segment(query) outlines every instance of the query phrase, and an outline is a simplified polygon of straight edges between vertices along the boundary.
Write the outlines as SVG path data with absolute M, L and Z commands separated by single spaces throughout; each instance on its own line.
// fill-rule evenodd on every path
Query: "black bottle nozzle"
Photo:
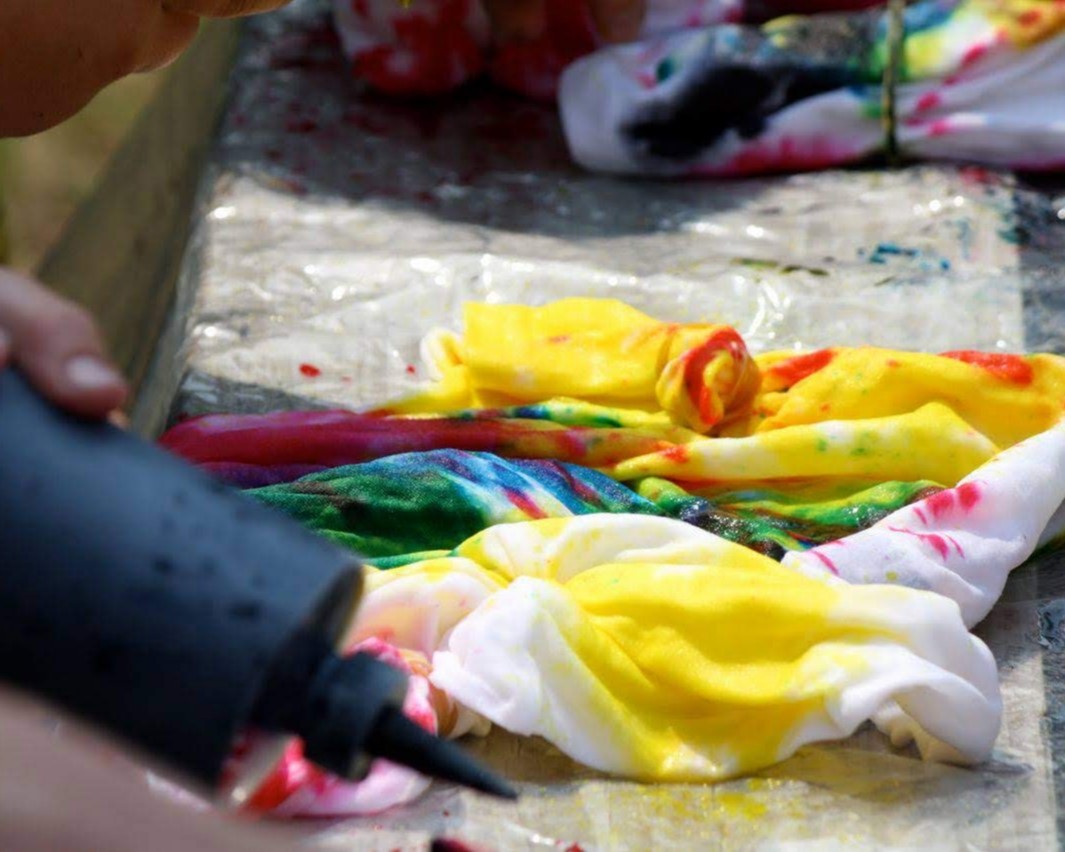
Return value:
M 363 653 L 342 659 L 329 652 L 318 666 L 300 704 L 288 706 L 290 717 L 283 725 L 303 738 L 305 756 L 318 765 L 344 778 L 357 779 L 366 775 L 371 757 L 385 758 L 432 777 L 451 781 L 494 796 L 509 799 L 518 798 L 515 791 L 479 765 L 457 746 L 429 733 L 405 716 L 400 709 L 407 689 L 407 677 L 399 671 Z
M 427 775 L 456 783 L 498 798 L 516 800 L 519 796 L 514 789 L 478 764 L 455 744 L 432 735 L 393 708 L 388 708 L 379 717 L 368 745 L 375 755 L 412 768 Z

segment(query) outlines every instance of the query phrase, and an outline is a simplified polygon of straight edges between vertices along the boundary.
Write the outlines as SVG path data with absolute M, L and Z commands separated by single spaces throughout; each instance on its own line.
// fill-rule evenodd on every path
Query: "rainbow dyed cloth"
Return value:
M 411 709 L 428 728 L 452 737 L 500 725 L 515 733 L 544 736 L 572 757 L 598 769 L 650 780 L 717 779 L 748 772 L 782 759 L 806 742 L 844 737 L 870 719 L 897 743 L 915 740 L 925 758 L 967 763 L 986 759 L 996 739 L 1001 710 L 994 660 L 968 630 L 994 606 L 1010 571 L 1061 530 L 1065 487 L 1065 358 L 956 351 L 937 355 L 859 347 L 754 355 L 727 325 L 664 323 L 608 300 L 569 300 L 542 307 L 469 305 L 463 333 L 440 331 L 427 336 L 423 352 L 434 381 L 418 394 L 369 413 L 319 412 L 207 417 L 174 427 L 161 443 L 375 561 L 349 642 L 395 661 L 411 675 Z M 316 776 L 294 751 L 253 802 L 284 814 L 342 814 L 378 810 L 418 794 L 423 784 L 395 766 L 378 766 L 370 788 Z
M 428 0 L 404 6 L 392 0 L 335 0 L 337 29 L 356 76 L 391 94 L 437 94 L 485 74 L 504 87 L 539 99 L 558 99 L 567 140 L 574 159 L 589 169 L 628 174 L 685 175 L 736 175 L 814 169 L 861 162 L 884 152 L 887 143 L 882 84 L 890 53 L 888 12 L 874 0 L 745 3 L 741 0 L 649 0 L 640 40 L 628 45 L 606 48 L 599 43 L 584 4 L 578 0 L 547 0 L 545 33 L 533 42 L 492 44 L 485 14 L 476 0 Z M 1058 117 L 1065 113 L 1065 8 L 1056 0 L 919 0 L 906 8 L 893 114 L 893 136 L 898 152 L 909 158 L 969 161 L 1012 168 L 1055 169 L 1065 165 L 1065 129 Z

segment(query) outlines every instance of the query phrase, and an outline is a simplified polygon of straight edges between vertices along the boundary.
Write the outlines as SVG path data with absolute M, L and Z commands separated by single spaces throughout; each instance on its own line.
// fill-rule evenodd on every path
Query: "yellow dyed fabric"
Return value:
M 465 307 L 463 336 L 437 335 L 427 347 L 432 366 L 441 377 L 436 386 L 416 398 L 388 407 L 396 413 L 447 413 L 463 409 L 505 407 L 565 397 L 624 410 L 665 413 L 672 422 L 704 433 L 747 407 L 758 387 L 758 372 L 739 335 L 728 326 L 708 324 L 681 325 L 656 321 L 624 303 L 612 300 L 568 299 L 542 307 L 472 304 Z
M 1055 355 L 1010 356 L 1005 354 L 984 356 L 988 366 L 939 355 L 864 347 L 829 350 L 831 361 L 790 387 L 786 382 L 793 353 L 772 353 L 758 358 L 763 378 L 751 420 L 737 429 L 748 434 L 831 420 L 853 420 L 900 415 L 934 402 L 950 408 L 963 420 L 1003 449 L 1051 427 L 1061 418 L 1065 389 L 1065 359 Z
M 515 733 L 544 736 L 574 758 L 596 768 L 649 780 L 716 779 L 754 770 L 784 758 L 805 742 L 842 737 L 909 694 L 935 694 L 935 702 L 922 701 L 914 716 L 892 721 L 894 736 L 914 735 L 931 755 L 960 760 L 982 759 L 995 738 L 999 711 L 994 663 L 983 644 L 967 634 L 954 603 L 933 594 L 892 587 L 857 586 L 806 577 L 750 550 L 679 522 L 653 517 L 598 515 L 497 526 L 464 543 L 452 557 L 370 575 L 360 636 L 384 629 L 390 638 L 433 652 L 432 683 L 455 701 Z M 444 613 L 426 621 L 397 617 L 404 611 Z
M 736 333 L 726 326 L 664 324 L 614 300 L 570 299 L 544 306 L 471 305 L 466 308 L 464 335 L 438 334 L 425 346 L 428 358 L 441 379 L 425 392 L 388 410 L 423 414 L 506 408 L 499 416 L 542 419 L 568 425 L 640 428 L 644 434 L 657 435 L 670 444 L 654 454 L 613 459 L 601 469 L 624 482 L 651 475 L 691 483 L 740 483 L 801 477 L 915 481 L 919 479 L 950 486 L 1001 450 L 1052 427 L 1061 419 L 1065 394 L 1065 360 L 1059 356 L 961 352 L 938 355 L 867 347 L 831 349 L 805 353 L 775 352 L 751 358 Z

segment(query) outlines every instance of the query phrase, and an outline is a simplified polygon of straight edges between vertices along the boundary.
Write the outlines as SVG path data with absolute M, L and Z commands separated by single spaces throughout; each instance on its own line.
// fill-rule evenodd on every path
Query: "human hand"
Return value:
M 541 34 L 545 25 L 545 0 L 482 0 L 497 37 L 504 39 L 533 39 Z M 589 9 L 600 36 L 608 42 L 619 42 L 630 41 L 638 35 L 645 15 L 647 0 L 588 0 Z
M 1 0 L 0 11 L 0 137 L 34 134 L 71 116 L 105 86 L 128 74 L 162 67 L 177 57 L 194 37 L 201 19 L 231 17 L 272 10 L 286 4 L 289 0 L 76 0 Z
M 142 768 L 115 743 L 62 714 L 0 686 L 0 729 L 3 733 L 3 758 L 0 762 L 0 849 L 28 852 L 93 852 L 98 849 L 113 852 L 295 852 L 306 847 L 301 839 L 279 825 L 250 825 L 247 820 L 173 801 L 150 789 Z M 57 731 L 52 721 L 62 719 Z
M 0 269 L 0 369 L 13 365 L 18 367 L 37 390 L 52 402 L 73 413 L 99 419 L 113 413 L 126 399 L 127 387 L 117 370 L 107 361 L 99 334 L 90 316 L 81 308 L 59 297 L 41 285 L 8 271 Z

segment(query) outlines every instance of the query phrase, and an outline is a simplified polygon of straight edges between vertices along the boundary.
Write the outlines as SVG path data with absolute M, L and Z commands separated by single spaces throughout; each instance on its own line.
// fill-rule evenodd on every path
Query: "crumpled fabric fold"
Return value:
M 428 392 L 388 406 L 390 413 L 446 413 L 477 408 L 499 408 L 556 399 L 571 399 L 628 413 L 630 418 L 640 412 L 666 415 L 648 423 L 673 424 L 704 434 L 744 412 L 759 387 L 759 372 L 740 335 L 732 327 L 716 324 L 681 324 L 660 322 L 617 300 L 569 298 L 541 307 L 468 303 L 464 312 L 464 331 L 461 338 L 445 331 L 430 336 L 422 349 L 431 370 L 440 378 Z
M 862 12 L 784 17 L 758 27 L 734 25 L 677 31 L 628 45 L 602 49 L 573 63 L 566 71 L 560 89 L 560 108 L 569 148 L 577 162 L 592 170 L 632 174 L 728 176 L 825 168 L 861 162 L 885 151 L 887 132 L 882 111 L 882 79 L 887 59 L 888 13 L 883 8 Z M 1033 170 L 1059 168 L 1065 161 L 1065 129 L 1055 118 L 1065 106 L 1060 80 L 1065 64 L 1065 11 L 1051 0 L 924 0 L 906 8 L 901 80 L 896 93 L 894 135 L 901 155 L 918 159 L 949 159 Z
M 419 678 L 441 734 L 483 733 L 491 722 L 519 734 L 541 735 L 589 766 L 641 779 L 719 779 L 771 764 L 808 742 L 844 737 L 870 719 L 897 744 L 915 741 L 925 758 L 966 763 L 985 759 L 994 742 L 1001 713 L 993 660 L 968 631 L 997 601 L 1009 572 L 1065 528 L 1065 357 L 974 352 L 916 353 L 860 347 L 751 355 L 727 325 L 662 323 L 615 301 L 580 300 L 533 308 L 485 304 L 469 311 L 464 331 L 431 333 L 423 350 L 434 380 L 419 393 L 371 412 L 306 412 L 210 417 L 177 425 L 162 445 L 243 487 L 272 483 L 249 492 L 341 542 L 377 555 L 351 643 L 375 641 L 394 649 Z
M 393 565 L 430 555 L 444 555 L 469 537 L 495 524 L 594 513 L 660 514 L 657 506 L 602 474 L 588 469 L 546 460 L 508 461 L 492 455 L 450 450 L 398 455 L 359 465 L 336 468 L 286 483 L 245 492 L 260 502 L 283 511 L 304 525 L 376 562 Z
M 879 715 L 899 742 L 915 731 L 928 758 L 976 762 L 990 754 L 1001 712 L 994 662 L 985 646 L 967 633 L 954 603 L 938 595 L 887 586 L 852 586 L 838 581 L 812 579 L 741 547 L 674 520 L 641 516 L 593 515 L 497 526 L 461 545 L 452 557 L 408 566 L 370 578 L 366 599 L 376 623 L 389 626 L 392 620 L 375 601 L 381 576 L 400 625 L 408 603 L 393 590 L 402 581 L 423 600 L 431 588 L 453 601 L 450 571 L 488 593 L 448 632 L 399 630 L 423 648 L 437 639 L 430 682 L 462 705 L 515 733 L 543 736 L 575 759 L 602 770 L 648 780 L 718 779 L 753 770 L 783 759 L 804 743 L 847 736 L 863 722 Z
M 355 75 L 379 90 L 396 95 L 441 94 L 485 74 L 503 87 L 543 101 L 557 98 L 567 140 L 575 161 L 589 169 L 622 174 L 725 176 L 816 169 L 859 163 L 886 152 L 888 134 L 881 89 L 889 54 L 886 4 L 860 0 L 827 0 L 813 3 L 729 0 L 650 0 L 639 40 L 624 46 L 601 46 L 584 3 L 573 0 L 548 0 L 543 34 L 531 41 L 492 44 L 486 17 L 476 0 L 428 0 L 405 7 L 393 0 L 333 0 L 338 33 Z M 1060 168 L 1065 161 L 1065 130 L 1055 118 L 1065 107 L 1060 81 L 1065 61 L 1065 13 L 1055 0 L 922 0 L 907 6 L 892 128 L 896 149 L 906 158 L 965 161 L 1032 170 Z
M 1065 500 L 1065 425 L 1058 425 L 1000 453 L 966 477 L 958 485 L 901 508 L 865 530 L 802 553 L 790 552 L 782 558 L 785 565 L 817 576 L 829 572 L 852 583 L 891 583 L 933 591 L 958 603 L 967 627 L 980 623 L 998 600 L 1010 571 L 1024 562 L 1039 546 L 1062 532 L 1062 519 L 1057 515 Z

